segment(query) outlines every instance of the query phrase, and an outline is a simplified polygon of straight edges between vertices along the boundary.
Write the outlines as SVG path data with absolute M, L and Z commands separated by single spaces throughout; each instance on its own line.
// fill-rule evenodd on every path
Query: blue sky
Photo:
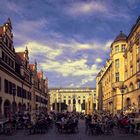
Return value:
M 104 65 L 107 58 L 109 58 L 110 45 L 114 39 L 119 33 L 121 30 L 128 35 L 132 26 L 136 21 L 137 18 L 140 14 L 140 0 L 0 0 L 0 24 L 2 24 L 10 17 L 13 25 L 14 41 L 14 45 L 17 51 L 23 51 L 27 45 L 29 51 L 30 61 L 32 64 L 36 58 L 38 65 L 38 69 L 44 71 L 44 76 L 47 76 L 49 80 L 49 87 L 95 87 L 95 80 L 97 74 Z

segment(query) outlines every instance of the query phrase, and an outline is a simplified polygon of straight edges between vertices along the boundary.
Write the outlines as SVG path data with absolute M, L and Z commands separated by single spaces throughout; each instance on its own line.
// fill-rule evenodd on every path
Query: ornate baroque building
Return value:
M 132 28 L 128 36 L 127 36 L 121 32 L 120 33 L 115 39 L 110 48 L 111 48 L 110 56 L 109 60 L 107 60 L 105 65 L 98 74 L 96 78 L 96 89 L 98 96 L 98 109 L 101 110 L 108 111 L 111 113 L 115 114 L 120 112 L 127 113 L 133 112 L 136 113 L 140 112 L 140 17 L 139 17 L 136 22 L 134 26 Z
M 91 114 L 95 109 L 96 111 L 96 102 L 97 104 L 96 97 L 96 92 L 94 88 L 51 88 L 53 89 L 49 89 L 50 101 L 50 107 L 51 111 L 59 112 L 66 111 L 72 112 L 73 111 L 79 112 L 83 112 L 87 114 Z
M 26 48 L 24 52 L 15 52 L 15 49 L 13 44 L 13 40 L 12 25 L 10 19 L 8 19 L 7 22 L 0 26 L 0 117 L 8 117 L 13 113 L 17 111 L 22 112 L 27 111 L 31 112 L 33 110 L 43 109 L 47 109 L 47 98 L 48 86 L 48 82 L 47 78 L 43 79 L 43 72 L 38 72 L 37 69 L 37 63 L 33 64 L 29 64 L 29 62 L 28 49 Z

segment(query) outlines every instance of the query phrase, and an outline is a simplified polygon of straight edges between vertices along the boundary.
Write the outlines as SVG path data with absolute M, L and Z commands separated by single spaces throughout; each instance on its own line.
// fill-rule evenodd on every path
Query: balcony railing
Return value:
M 112 84 L 112 87 L 113 89 L 120 88 L 123 86 L 123 81 L 119 81 L 121 82 L 116 82 Z

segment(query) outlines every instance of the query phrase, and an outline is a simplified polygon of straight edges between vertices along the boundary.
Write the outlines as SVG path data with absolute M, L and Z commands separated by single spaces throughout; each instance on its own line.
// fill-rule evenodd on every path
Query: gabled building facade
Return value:
M 48 82 L 48 78 L 44 79 L 43 74 L 41 75 L 43 76 L 39 76 L 37 69 L 37 64 L 29 64 L 29 61 L 28 48 L 24 49 L 26 50 L 22 52 L 16 52 L 13 44 L 13 40 L 12 25 L 10 19 L 9 19 L 1 26 L 0 27 L 0 117 L 11 117 L 9 116 L 13 114 L 11 113 L 20 112 L 22 113 L 26 111 L 30 112 L 33 110 L 38 110 L 39 108 L 43 109 L 47 109 L 47 102 Z

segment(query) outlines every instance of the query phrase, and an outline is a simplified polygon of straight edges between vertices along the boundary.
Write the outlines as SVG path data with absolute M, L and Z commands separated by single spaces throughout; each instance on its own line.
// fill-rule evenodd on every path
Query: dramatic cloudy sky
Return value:
M 0 24 L 6 21 L 8 17 L 10 17 L 13 25 L 14 41 L 14 45 L 17 51 L 23 51 L 27 45 L 29 51 L 30 61 L 32 64 L 36 58 L 38 65 L 38 70 L 44 70 L 44 76 L 47 76 L 49 80 L 49 87 L 95 87 L 95 79 L 97 74 L 101 68 L 105 64 L 105 60 L 109 57 L 110 45 L 114 39 L 119 33 L 122 29 L 124 33 L 128 34 L 132 26 L 136 21 L 137 18 L 140 14 L 140 0 L 0 0 Z

